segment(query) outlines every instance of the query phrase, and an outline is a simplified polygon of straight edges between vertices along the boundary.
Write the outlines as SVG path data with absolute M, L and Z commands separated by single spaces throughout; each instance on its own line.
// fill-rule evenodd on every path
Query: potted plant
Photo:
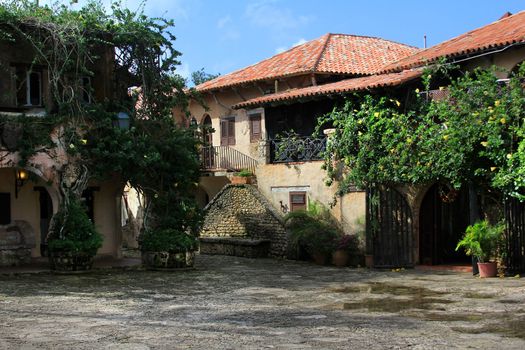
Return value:
M 253 183 L 254 175 L 250 170 L 244 169 L 239 172 L 233 175 L 231 179 L 231 183 L 234 184 L 251 184 Z
M 150 269 L 157 269 L 164 270 L 168 269 L 189 268 L 193 267 L 195 254 L 198 244 L 197 238 L 187 233 L 172 229 L 156 229 L 144 233 L 141 240 L 141 252 L 143 265 Z
M 475 257 L 477 261 L 480 277 L 495 277 L 497 274 L 497 263 L 489 260 L 496 255 L 499 244 L 501 241 L 504 228 L 504 224 L 492 225 L 486 220 L 482 220 L 472 225 L 467 227 L 465 234 L 461 240 L 457 243 L 456 251 L 463 247 L 467 255 Z
M 319 205 L 315 204 L 309 206 L 308 210 L 301 210 L 289 213 L 285 218 L 285 226 L 291 233 L 290 237 L 291 243 L 295 245 L 298 249 L 302 249 L 308 253 L 315 263 L 322 265 L 326 263 L 334 250 L 334 243 L 336 239 L 340 234 L 337 226 L 330 217 L 329 212 L 325 209 L 320 209 Z
M 89 218 L 79 199 L 72 195 L 53 219 L 53 227 L 48 238 L 48 244 L 50 264 L 51 268 L 58 271 L 85 271 L 91 269 L 94 257 L 101 246 L 103 240 L 101 235 L 96 229 L 94 225 Z
M 351 258 L 356 259 L 359 254 L 359 241 L 356 235 L 342 235 L 337 237 L 335 243 L 335 250 L 332 254 L 332 262 L 334 266 L 341 267 L 348 266 L 350 262 Z

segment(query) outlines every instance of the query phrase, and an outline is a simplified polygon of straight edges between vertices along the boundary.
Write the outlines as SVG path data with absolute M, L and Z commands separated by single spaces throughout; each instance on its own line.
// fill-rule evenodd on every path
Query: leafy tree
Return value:
M 216 74 L 206 73 L 202 67 L 200 70 L 195 71 L 191 73 L 191 79 L 194 85 L 196 86 L 213 79 L 217 78 L 221 74 Z
M 146 229 L 165 228 L 195 233 L 200 219 L 200 213 L 191 194 L 199 175 L 197 144 L 192 131 L 178 128 L 174 122 L 171 111 L 176 107 L 185 110 L 188 104 L 188 97 L 184 90 L 184 82 L 177 73 L 179 52 L 174 47 L 175 38 L 170 31 L 173 21 L 162 18 L 150 18 L 140 11 L 136 12 L 124 8 L 119 0 L 112 2 L 110 11 L 106 11 L 100 1 L 90 1 L 78 11 L 62 4 L 40 5 L 33 1 L 8 0 L 0 3 L 0 41 L 29 46 L 34 53 L 33 64 L 46 67 L 49 77 L 52 102 L 46 118 L 60 131 L 57 141 L 45 143 L 42 139 L 49 141 L 49 127 L 26 140 L 23 152 L 25 162 L 32 157 L 37 146 L 42 146 L 41 150 L 54 157 L 57 148 L 64 148 L 69 158 L 64 168 L 57 169 L 62 195 L 63 217 L 50 229 L 53 235 L 60 231 L 60 222 L 67 222 L 68 209 L 79 197 L 90 179 L 117 178 L 123 183 L 129 182 L 147 198 L 147 210 Z M 95 100 L 93 89 L 82 86 L 82 77 L 92 77 L 99 65 L 108 65 L 108 79 L 114 79 L 115 93 L 104 100 Z M 130 115 L 130 129 L 115 128 L 116 117 L 120 111 Z M 83 103 L 81 96 L 88 93 L 93 103 Z M 127 96 L 126 89 L 132 85 L 139 86 L 131 91 L 132 97 Z M 76 179 L 71 184 L 71 174 Z
M 525 144 L 524 140 L 525 94 L 522 87 L 524 70 L 512 76 L 508 84 L 498 83 L 495 68 L 487 70 L 479 69 L 460 75 L 457 70 L 444 70 L 442 64 L 423 74 L 424 90 L 429 90 L 434 81 L 447 82 L 448 87 L 441 87 L 446 93 L 443 99 L 428 99 L 416 89 L 408 92 L 407 104 L 403 104 L 391 96 L 357 95 L 320 120 L 321 126 L 330 123 L 336 130 L 327 148 L 325 166 L 331 180 L 340 179 L 340 193 L 345 193 L 352 183 L 364 188 L 378 184 L 422 184 L 438 181 L 447 183 L 456 188 L 466 185 L 484 188 L 496 188 L 510 195 L 522 197 L 524 187 L 523 166 Z

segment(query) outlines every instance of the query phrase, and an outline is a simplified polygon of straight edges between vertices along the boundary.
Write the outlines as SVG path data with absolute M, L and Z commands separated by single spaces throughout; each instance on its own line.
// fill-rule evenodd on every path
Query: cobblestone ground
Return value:
M 398 272 L 316 266 L 308 263 L 263 259 L 255 260 L 231 257 L 199 256 L 197 270 L 171 273 L 142 271 L 102 271 L 81 275 L 61 275 L 49 274 L 0 276 L 0 349 L 188 349 L 256 349 L 265 348 L 288 349 L 330 349 L 461 348 L 525 348 L 525 280 L 514 278 L 479 280 L 468 274 L 425 272 L 407 270 Z

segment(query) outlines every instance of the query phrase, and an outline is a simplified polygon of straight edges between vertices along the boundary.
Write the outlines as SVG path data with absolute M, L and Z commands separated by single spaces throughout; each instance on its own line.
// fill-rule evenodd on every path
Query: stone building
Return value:
M 417 48 L 378 38 L 340 34 L 327 34 L 321 37 L 290 49 L 258 63 L 204 83 L 196 87 L 207 105 L 208 110 L 197 101 L 190 101 L 190 111 L 193 121 L 202 126 L 208 147 L 203 148 L 203 175 L 200 182 L 198 197 L 203 207 L 230 181 L 229 177 L 234 172 L 247 169 L 253 172 L 257 179 L 257 189 L 282 216 L 288 212 L 306 207 L 310 201 L 320 202 L 329 207 L 336 196 L 336 186 L 326 187 L 321 155 L 326 143 L 326 135 L 311 136 L 318 117 L 334 108 L 331 100 L 305 97 L 291 103 L 256 103 L 257 99 L 310 89 L 317 89 L 353 78 L 374 76 L 387 63 L 391 63 L 416 52 Z M 357 191 L 338 198 L 331 210 L 332 215 L 341 222 L 346 232 L 353 233 L 362 230 L 365 216 L 364 192 Z M 297 139 L 297 146 L 283 151 L 281 136 L 292 132 Z M 182 114 L 175 110 L 175 116 L 180 123 L 187 123 Z M 393 80 L 384 84 L 394 84 Z
M 30 46 L 22 38 L 15 41 L 0 41 L 0 237 L 0 266 L 28 262 L 31 257 L 40 257 L 46 253 L 46 239 L 51 218 L 59 208 L 61 197 L 60 192 L 61 172 L 64 176 L 73 175 L 78 170 L 65 148 L 70 146 L 62 143 L 61 138 L 63 130 L 59 124 L 49 128 L 53 147 L 35 145 L 37 151 L 21 166 L 20 146 L 23 141 L 24 131 L 17 121 L 22 119 L 34 123 L 40 123 L 46 115 L 54 112 L 55 108 L 50 89 L 50 77 L 46 66 L 37 64 L 33 61 L 34 55 Z M 90 182 L 82 195 L 90 218 L 104 237 L 104 243 L 98 254 L 117 257 L 120 253 L 121 239 L 120 201 L 122 186 L 117 179 L 100 182 Z M 112 47 L 101 48 L 98 60 L 92 64 L 94 75 L 82 78 L 82 85 L 87 89 L 79 95 L 83 98 L 82 103 L 115 98 L 114 53 Z
M 309 201 L 318 201 L 328 206 L 334 198 L 338 200 L 330 211 L 348 234 L 364 230 L 366 216 L 366 193 L 358 190 L 342 196 L 336 196 L 336 184 L 325 185 L 326 174 L 322 169 L 319 155 L 326 141 L 325 135 L 311 136 L 318 117 L 329 112 L 347 96 L 357 91 L 368 91 L 379 95 L 385 91 L 402 95 L 409 89 L 421 88 L 420 78 L 424 67 L 441 59 L 458 64 L 465 70 L 495 65 L 501 67 L 500 78 L 505 79 L 525 58 L 525 11 L 514 15 L 507 14 L 496 22 L 423 50 L 381 39 L 348 35 L 328 34 L 253 65 L 209 81 L 196 87 L 201 94 L 209 110 L 194 101 L 189 105 L 192 119 L 203 127 L 205 139 L 210 146 L 203 149 L 203 174 L 198 195 L 203 206 L 217 194 L 229 182 L 229 173 L 245 168 L 252 170 L 257 177 L 257 189 L 282 214 L 306 206 Z M 370 253 L 376 256 L 376 266 L 412 266 L 416 264 L 447 264 L 458 260 L 452 246 L 469 223 L 465 222 L 464 193 L 454 207 L 445 208 L 437 193 L 437 184 L 429 184 L 420 188 L 389 189 L 389 198 L 396 202 L 389 209 L 402 214 L 403 222 L 390 225 L 391 229 L 384 229 L 385 241 L 398 242 L 394 237 L 402 236 L 404 244 L 396 247 L 396 253 L 388 259 L 386 251 L 377 250 L 381 246 L 369 241 Z M 293 132 L 297 147 L 282 147 L 282 135 Z M 175 110 L 175 116 L 181 123 L 188 122 Z M 453 223 L 451 233 L 441 222 Z

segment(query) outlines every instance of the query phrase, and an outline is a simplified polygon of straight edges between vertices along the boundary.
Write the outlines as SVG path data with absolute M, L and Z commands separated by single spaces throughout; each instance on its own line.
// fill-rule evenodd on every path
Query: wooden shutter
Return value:
M 306 210 L 306 192 L 290 192 L 290 210 L 293 211 L 302 210 Z
M 228 122 L 228 145 L 235 145 L 235 119 L 229 119 Z
M 221 120 L 221 145 L 225 146 L 228 145 L 235 145 L 235 119 L 234 117 L 232 118 L 226 118 Z
M 255 115 L 250 117 L 250 140 L 251 142 L 255 142 L 261 139 L 261 115 Z
M 224 146 L 228 145 L 228 120 L 224 120 L 226 119 L 222 120 L 221 121 L 221 145 Z

